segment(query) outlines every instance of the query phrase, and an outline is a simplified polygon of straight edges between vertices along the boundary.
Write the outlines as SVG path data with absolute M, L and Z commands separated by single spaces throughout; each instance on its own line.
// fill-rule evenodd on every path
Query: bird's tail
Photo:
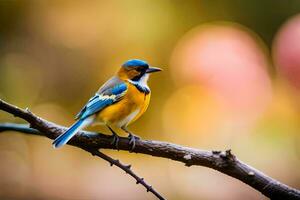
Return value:
M 54 140 L 52 144 L 54 148 L 58 148 L 64 145 L 79 131 L 90 124 L 92 122 L 89 117 L 85 119 L 80 119 L 73 124 L 67 131 L 59 136 Z

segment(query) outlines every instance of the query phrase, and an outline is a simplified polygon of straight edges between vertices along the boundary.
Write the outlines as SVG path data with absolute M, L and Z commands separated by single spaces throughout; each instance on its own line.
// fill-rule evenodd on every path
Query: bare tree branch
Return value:
M 115 165 L 124 171 L 131 176 L 136 180 L 136 184 L 140 184 L 144 186 L 146 188 L 147 192 L 150 192 L 154 194 L 158 199 L 163 200 L 165 199 L 151 186 L 152 185 L 147 184 L 145 180 L 141 178 L 131 170 L 131 165 L 126 165 L 122 164 L 119 160 L 114 159 L 107 155 L 99 151 L 99 148 L 92 147 L 86 146 L 72 145 L 78 147 L 90 153 L 94 156 L 100 157 L 110 163 L 111 166 Z M 4 124 L 0 124 L 0 132 L 7 131 L 16 131 L 34 135 L 44 136 L 46 135 L 36 129 L 31 128 L 26 124 L 2 123 Z M 15 116 L 20 117 L 19 115 L 24 116 L 28 113 L 28 118 L 24 120 L 26 120 L 34 118 L 42 121 L 41 117 L 40 120 L 27 109 L 25 111 L 17 108 L 4 102 L 0 99 L 0 109 L 2 108 L 1 105 L 5 105 L 5 109 L 2 109 L 8 112 L 10 112 L 6 110 L 14 109 L 16 112 L 15 114 L 11 113 Z M 87 136 L 91 134 L 92 133 L 89 134 L 85 134 L 85 136 Z M 32 126 L 32 123 L 29 124 Z
M 170 159 L 184 163 L 187 166 L 197 165 L 211 168 L 235 178 L 243 182 L 252 187 L 271 199 L 300 199 L 300 191 L 281 183 L 237 159 L 235 155 L 232 154 L 230 150 L 224 151 L 209 151 L 201 150 L 185 147 L 170 143 L 158 141 L 143 140 L 141 139 L 136 141 L 136 146 L 133 152 L 145 154 Z M 15 124 L 0 124 L 0 131 L 13 130 L 36 135 L 41 135 L 53 139 L 64 132 L 67 128 L 47 121 L 35 115 L 26 109 L 24 110 L 0 100 L 0 109 L 23 119 L 29 123 L 31 128 Z M 111 144 L 112 140 L 112 137 L 104 134 L 81 131 L 68 144 L 81 148 L 91 153 L 90 149 L 93 149 L 93 153 L 102 158 L 94 152 L 102 153 L 97 150 L 103 148 L 108 149 L 112 149 L 115 147 Z M 131 147 L 127 138 L 121 138 L 119 144 L 119 149 L 122 150 L 129 151 Z
M 141 178 L 134 173 L 131 169 L 131 165 L 126 165 L 122 164 L 119 160 L 111 158 L 111 157 L 99 151 L 98 149 L 86 147 L 85 148 L 81 147 L 79 148 L 81 148 L 88 152 L 89 152 L 94 156 L 100 157 L 110 163 L 111 166 L 115 165 L 116 166 L 120 168 L 135 179 L 136 180 L 136 184 L 141 184 L 146 188 L 147 192 L 151 192 L 152 193 L 159 199 L 163 200 L 164 198 L 150 185 L 145 182 L 143 178 Z M 5 123 L 4 123 L 0 123 L 0 133 L 6 131 L 14 131 L 21 132 L 29 134 L 34 135 L 44 136 L 44 134 L 37 130 L 29 127 L 28 124 Z M 93 133 L 88 133 L 91 134 L 95 134 Z

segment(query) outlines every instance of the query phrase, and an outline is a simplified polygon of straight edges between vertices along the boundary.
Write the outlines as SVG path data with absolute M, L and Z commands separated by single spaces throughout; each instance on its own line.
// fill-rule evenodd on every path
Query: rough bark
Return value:
M 239 160 L 230 150 L 222 151 L 212 151 L 202 150 L 181 146 L 166 142 L 147 140 L 136 140 L 136 145 L 134 151 L 132 152 L 150 155 L 157 157 L 166 158 L 184 163 L 187 166 L 203 166 L 214 169 L 220 172 L 228 175 L 241 181 L 259 191 L 266 196 L 272 199 L 300 199 L 300 191 L 290 187 L 268 176 L 256 169 Z M 66 130 L 66 127 L 61 126 L 47 121 L 33 114 L 27 109 L 24 110 L 0 100 L 0 109 L 23 119 L 27 121 L 30 125 L 30 127 L 26 127 L 25 125 L 11 124 L 0 124 L 0 131 L 11 130 L 37 135 L 45 136 L 51 139 L 55 138 Z M 114 149 L 112 142 L 112 137 L 104 134 L 81 131 L 67 144 L 75 146 L 88 151 L 88 152 L 97 151 L 100 149 Z M 120 138 L 119 145 L 119 150 L 130 151 L 131 147 L 127 138 Z

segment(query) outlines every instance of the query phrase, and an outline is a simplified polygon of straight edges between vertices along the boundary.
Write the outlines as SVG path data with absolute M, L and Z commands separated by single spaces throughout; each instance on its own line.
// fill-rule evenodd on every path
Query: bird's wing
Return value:
M 121 98 L 125 95 L 127 90 L 127 86 L 126 83 L 121 80 L 117 77 L 113 77 L 104 84 L 95 95 L 96 96 L 93 96 L 76 116 L 76 119 L 84 119 L 100 111 L 106 107 L 117 102 L 121 100 Z

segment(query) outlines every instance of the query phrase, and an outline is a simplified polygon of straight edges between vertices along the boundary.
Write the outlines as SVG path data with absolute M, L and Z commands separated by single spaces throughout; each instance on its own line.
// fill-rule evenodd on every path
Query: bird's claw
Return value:
M 131 145 L 130 153 L 131 151 L 132 153 L 134 149 L 136 144 L 136 140 L 139 140 L 141 138 L 132 134 L 129 134 L 128 139 L 129 137 L 129 145 Z
M 111 143 L 115 148 L 115 149 L 119 150 L 119 140 L 120 140 L 118 135 L 116 134 L 114 134 L 112 135 L 113 139 Z

